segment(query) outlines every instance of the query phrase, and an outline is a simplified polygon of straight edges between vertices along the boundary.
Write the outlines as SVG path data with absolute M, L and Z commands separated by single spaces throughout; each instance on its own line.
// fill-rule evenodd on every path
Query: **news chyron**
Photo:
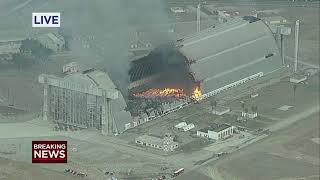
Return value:
M 32 163 L 67 163 L 67 141 L 32 141 Z
M 32 15 L 32 27 L 60 27 L 61 24 L 60 19 L 60 12 L 33 12 Z

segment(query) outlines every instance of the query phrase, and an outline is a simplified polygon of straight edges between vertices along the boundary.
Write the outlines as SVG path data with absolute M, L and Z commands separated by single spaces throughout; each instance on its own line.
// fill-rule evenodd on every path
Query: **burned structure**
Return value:
M 178 88 L 182 90 L 171 92 L 183 92 L 186 97 L 201 99 L 209 97 L 224 90 L 260 77 L 277 70 L 282 67 L 281 56 L 276 41 L 269 28 L 263 21 L 253 18 L 240 18 L 202 31 L 191 36 L 181 39 L 174 43 L 156 49 L 149 54 L 132 62 L 132 67 L 129 73 L 132 81 L 129 88 L 136 95 L 150 97 L 150 89 L 159 89 L 156 94 L 159 94 L 168 88 L 174 89 Z M 184 97 L 180 95 L 177 97 Z

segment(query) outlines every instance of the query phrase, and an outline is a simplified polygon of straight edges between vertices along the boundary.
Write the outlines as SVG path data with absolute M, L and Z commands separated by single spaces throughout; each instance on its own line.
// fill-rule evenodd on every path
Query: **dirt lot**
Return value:
M 3 158 L 0 158 L 0 180 L 52 180 L 69 180 L 80 179 L 75 177 L 65 175 L 62 173 L 57 172 L 50 170 L 42 168 L 40 168 L 36 165 L 32 165 L 29 163 L 11 160 Z

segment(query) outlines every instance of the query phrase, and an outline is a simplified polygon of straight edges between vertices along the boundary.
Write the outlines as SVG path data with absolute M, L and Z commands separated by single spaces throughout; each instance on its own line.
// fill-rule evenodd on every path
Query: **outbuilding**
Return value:
M 230 108 L 219 106 L 218 107 L 214 107 L 212 111 L 213 114 L 218 115 L 220 116 L 229 112 L 230 112 Z
M 137 137 L 135 140 L 136 143 L 144 146 L 151 147 L 153 148 L 162 150 L 167 152 L 172 151 L 174 151 L 177 147 L 178 149 L 178 143 L 173 141 L 173 137 L 169 136 L 167 136 L 162 139 L 157 137 L 145 135 L 144 135 Z
M 201 137 L 205 137 L 211 139 L 217 140 L 221 140 L 226 138 L 229 137 L 234 134 L 234 131 L 235 127 L 227 124 L 212 124 L 211 126 L 201 129 L 197 131 L 197 136 Z

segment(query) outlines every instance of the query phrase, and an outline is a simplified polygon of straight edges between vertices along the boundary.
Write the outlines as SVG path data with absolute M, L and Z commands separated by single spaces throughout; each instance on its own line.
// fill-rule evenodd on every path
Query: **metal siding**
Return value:
M 221 77 L 212 79 L 208 81 L 204 81 L 202 84 L 202 89 L 203 93 L 208 93 L 214 90 L 232 83 L 245 78 L 251 75 L 253 75 L 257 73 L 262 72 L 265 74 L 276 70 L 280 68 L 281 68 L 281 63 L 278 59 L 280 58 L 278 54 L 273 57 L 271 57 L 259 62 L 247 67 L 247 68 L 240 69 L 229 74 Z
M 190 38 L 187 38 L 181 42 L 182 47 L 178 50 L 189 59 L 195 60 L 195 63 L 190 65 L 190 70 L 193 74 L 196 81 L 202 82 L 202 89 L 203 93 L 207 93 L 260 72 L 266 74 L 282 67 L 279 49 L 275 40 L 269 28 L 261 21 L 250 23 L 246 21 L 236 20 L 235 21 L 229 22 L 213 29 L 201 32 Z M 264 57 L 271 53 L 275 54 L 271 57 L 267 58 Z
M 270 53 L 279 54 L 279 51 L 275 47 L 272 42 L 272 39 L 266 36 L 264 38 L 254 42 L 232 50 L 226 52 L 222 52 L 209 59 L 199 61 L 193 64 L 191 64 L 190 68 L 194 75 L 196 80 L 199 81 L 206 79 L 233 68 L 239 66 L 250 63 L 250 62 L 265 56 Z M 280 56 L 278 61 L 281 62 Z
M 199 60 L 203 58 L 219 52 L 229 48 L 246 42 L 252 39 L 255 39 L 262 36 L 268 34 L 268 30 L 263 23 L 264 22 L 249 23 L 246 21 L 240 21 L 230 25 L 224 25 L 223 23 L 221 28 L 215 28 L 208 31 L 193 38 L 188 39 L 182 42 L 183 46 L 180 50 L 185 56 L 194 58 L 195 60 Z

